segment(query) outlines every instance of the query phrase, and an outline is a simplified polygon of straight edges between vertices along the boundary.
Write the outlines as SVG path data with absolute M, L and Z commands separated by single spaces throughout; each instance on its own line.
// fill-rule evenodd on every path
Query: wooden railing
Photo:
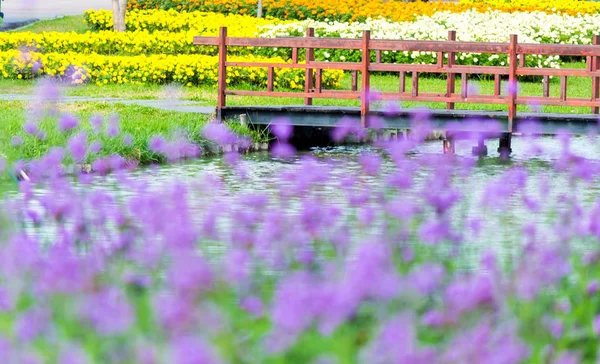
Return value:
M 222 26 L 218 37 L 194 37 L 194 45 L 210 45 L 219 47 L 217 117 L 220 117 L 222 108 L 226 106 L 227 95 L 285 97 L 304 97 L 304 105 L 312 105 L 313 98 L 348 99 L 357 99 L 361 101 L 361 124 L 366 127 L 370 103 L 370 72 L 396 72 L 400 75 L 398 92 L 377 92 L 378 100 L 389 100 L 446 103 L 446 109 L 453 109 L 455 103 L 503 104 L 508 106 L 509 133 L 517 113 L 516 108 L 519 104 L 551 105 L 591 107 L 591 114 L 598 114 L 600 103 L 600 36 L 593 36 L 593 45 L 531 44 L 518 44 L 517 35 L 510 35 L 510 43 L 457 42 L 455 31 L 448 31 L 448 41 L 387 40 L 370 39 L 370 31 L 364 30 L 362 39 L 328 38 L 314 38 L 314 29 L 308 28 L 305 37 L 267 38 L 244 38 L 228 37 L 226 28 Z M 244 47 L 272 47 L 292 49 L 292 63 L 242 62 L 227 62 L 227 50 L 229 46 Z M 227 67 L 264 67 L 268 70 L 267 91 L 227 90 Z M 525 60 L 528 55 L 578 56 L 586 58 L 586 69 L 562 69 L 525 67 Z M 437 52 L 437 65 L 381 63 L 382 51 L 412 51 Z M 274 91 L 274 68 L 289 69 L 305 69 L 305 85 L 303 92 Z M 465 66 L 456 64 L 456 53 L 508 54 L 508 66 Z M 314 49 L 335 49 L 358 50 L 362 51 L 362 62 L 322 62 L 314 60 Z M 324 90 L 322 83 L 322 71 L 327 69 L 342 70 L 352 72 L 352 90 Z M 446 93 L 419 92 L 419 73 L 438 73 L 447 75 Z M 592 98 L 567 97 L 567 77 L 592 77 Z M 543 91 L 541 96 L 518 95 L 517 76 L 543 76 Z M 468 74 L 489 75 L 494 77 L 494 94 L 469 94 Z M 550 97 L 549 76 L 560 77 L 560 97 Z M 411 74 L 412 86 L 410 93 L 406 91 L 406 73 Z M 456 74 L 461 74 L 461 93 L 456 93 Z M 305 63 L 299 63 L 299 49 L 305 49 Z M 502 93 L 502 77 L 508 80 L 507 92 Z M 375 62 L 371 62 L 371 51 L 375 51 Z M 361 87 L 358 91 L 358 75 L 360 71 Z M 448 55 L 446 63 L 444 54 Z

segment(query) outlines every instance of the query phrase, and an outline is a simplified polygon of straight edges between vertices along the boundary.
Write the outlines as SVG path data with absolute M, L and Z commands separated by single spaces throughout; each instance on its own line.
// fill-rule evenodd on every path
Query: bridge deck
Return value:
M 392 129 L 409 129 L 414 126 L 414 121 L 426 119 L 434 129 L 445 130 L 476 131 L 486 131 L 491 129 L 498 132 L 508 132 L 508 116 L 506 111 L 455 110 L 439 109 L 403 109 L 392 112 L 388 110 L 371 108 L 368 117 L 381 119 L 383 128 Z M 286 118 L 293 126 L 334 127 L 343 119 L 352 124 L 360 127 L 361 117 L 360 107 L 317 106 L 227 106 L 222 109 L 222 115 L 224 119 L 239 118 L 240 115 L 246 115 L 249 123 L 257 125 L 269 125 L 275 118 Z M 596 129 L 599 121 L 599 115 L 587 114 L 530 113 L 520 112 L 513 122 L 513 132 L 522 132 L 526 130 L 524 126 L 536 122 L 537 132 L 547 134 L 555 134 L 560 131 L 576 134 L 584 134 Z

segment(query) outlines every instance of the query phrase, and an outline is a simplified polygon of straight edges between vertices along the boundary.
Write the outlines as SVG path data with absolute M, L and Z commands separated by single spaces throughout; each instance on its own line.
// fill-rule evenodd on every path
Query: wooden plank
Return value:
M 548 98 L 550 94 L 550 81 L 549 76 L 544 76 L 543 79 L 543 97 Z
M 219 62 L 218 67 L 218 79 L 217 112 L 217 119 L 221 121 L 221 112 L 222 108 L 226 106 L 226 101 L 227 71 L 226 67 L 227 57 L 227 27 L 220 27 L 219 31 L 218 46 L 219 46 L 218 51 Z
M 378 95 L 382 101 L 405 101 L 428 102 L 435 102 L 446 103 L 450 102 L 471 103 L 496 104 L 506 104 L 507 100 L 507 96 L 502 96 L 498 97 L 493 95 L 474 95 L 464 98 L 459 94 L 455 94 L 449 97 L 448 97 L 443 93 L 425 93 L 421 92 L 416 96 L 414 96 L 410 93 L 401 94 L 396 92 L 380 92 Z
M 456 56 L 455 52 L 448 52 L 447 81 L 447 85 L 446 96 L 449 97 L 454 94 L 456 85 L 455 84 L 455 77 L 456 77 L 454 73 L 448 71 L 455 66 Z M 456 31 L 450 30 L 448 33 L 448 41 L 452 42 L 456 41 Z M 455 105 L 451 102 L 446 104 L 446 109 L 454 109 Z M 441 68 L 444 69 L 443 65 Z
M 343 91 L 324 90 L 320 93 L 292 92 L 276 91 L 272 92 L 264 91 L 236 90 L 227 90 L 225 94 L 233 96 L 255 96 L 276 97 L 299 98 L 318 98 L 341 99 L 360 99 L 361 95 L 361 92 Z
M 564 101 L 568 100 L 567 99 L 567 76 L 561 76 L 560 81 L 560 99 Z
M 358 71 L 354 70 L 352 72 L 352 83 L 351 87 L 352 91 L 357 91 L 358 89 Z
M 499 74 L 495 74 L 494 77 L 494 95 L 496 96 L 500 96 L 501 94 L 501 77 Z
M 261 62 L 227 62 L 227 67 L 249 67 L 268 68 L 270 67 L 286 69 L 329 69 L 348 70 L 346 71 L 355 70 L 360 70 L 361 66 L 361 63 L 347 62 L 313 62 L 306 64 L 281 63 Z
M 361 92 L 361 127 L 368 127 L 368 122 L 367 117 L 369 112 L 370 96 L 370 73 L 369 69 L 370 63 L 370 31 L 366 30 L 363 32 L 361 52 L 362 50 L 362 66 L 361 75 L 362 79 Z
M 508 92 L 508 130 L 511 134 L 513 126 L 513 122 L 516 116 L 516 108 L 517 86 L 517 54 L 518 40 L 517 35 L 511 33 L 510 37 L 509 50 L 508 54 L 509 56 L 509 69 Z
M 598 100 L 600 96 L 600 77 L 592 77 L 592 101 Z M 591 61 L 592 67 L 591 71 L 596 72 L 600 67 L 600 57 L 594 56 Z M 593 40 L 593 45 L 600 46 L 600 35 L 594 35 Z M 597 106 L 593 106 L 591 109 L 592 114 L 599 114 L 599 109 Z
M 304 90 L 306 94 L 310 93 L 313 87 L 313 74 L 311 68 L 306 68 L 305 73 L 305 90 Z M 306 63 L 308 64 L 314 61 L 314 50 L 310 48 L 306 48 Z M 306 33 L 306 38 L 309 39 L 314 37 L 314 28 L 307 28 Z M 304 101 L 304 105 L 312 105 L 312 98 L 306 97 Z
M 268 70 L 267 89 L 269 92 L 273 92 L 274 80 L 274 69 L 273 67 L 269 67 Z
M 566 100 L 559 98 L 546 98 L 537 96 L 520 96 L 518 100 L 517 99 L 517 104 L 529 104 L 533 103 L 542 105 L 559 106 L 585 107 L 600 106 L 600 100 L 593 101 L 589 98 L 569 98 Z
M 399 92 L 401 93 L 405 93 L 406 91 L 406 73 L 405 71 L 401 71 L 399 74 Z
M 438 65 L 408 64 L 394 64 L 385 63 L 381 64 L 371 64 L 370 69 L 373 72 L 398 72 L 403 71 L 412 72 L 414 71 L 430 73 L 450 73 L 459 74 L 463 73 L 476 74 L 497 74 L 508 75 L 508 67 L 504 66 L 446 66 L 439 68 Z
M 556 44 L 519 44 L 517 48 L 517 53 L 522 54 L 547 55 L 570 56 L 579 56 L 583 57 L 588 56 L 600 56 L 600 47 L 595 47 L 588 45 L 578 45 Z
M 586 69 L 581 69 L 563 68 L 559 69 L 549 68 L 537 68 L 530 67 L 526 68 L 519 68 L 517 71 L 517 75 L 540 76 L 562 76 L 581 77 L 585 77 L 600 76 L 600 72 L 597 71 L 591 72 Z
M 461 74 L 461 97 L 465 98 L 465 100 L 468 96 L 468 76 L 466 73 L 462 73 L 464 74 Z
M 414 71 L 411 76 L 412 80 L 412 91 L 411 93 L 413 97 L 417 97 L 419 94 L 418 87 L 418 83 L 419 79 L 418 76 L 418 72 Z
M 227 41 L 227 46 L 250 47 L 289 48 L 322 49 L 360 49 L 360 39 L 336 38 L 312 38 L 300 37 L 278 38 L 246 38 L 230 37 Z M 194 45 L 213 45 L 205 43 L 213 43 L 210 37 L 206 41 L 201 37 L 194 37 Z
M 442 52 L 438 52 L 437 55 L 437 65 L 439 69 L 443 68 L 444 64 L 444 57 L 443 59 L 444 53 Z
M 504 43 L 463 42 L 433 41 L 413 40 L 372 40 L 372 49 L 395 51 L 415 51 L 438 52 L 445 52 L 488 53 L 506 53 L 508 50 L 508 44 Z
M 401 40 L 372 40 L 372 49 L 394 51 L 407 51 L 452 52 L 484 53 L 505 54 L 509 51 L 509 44 L 503 43 L 496 43 L 433 41 Z M 304 48 L 313 49 L 319 48 L 326 49 L 361 49 L 361 40 L 344 38 L 303 38 L 299 37 L 279 38 L 237 38 L 231 37 L 226 40 L 226 46 L 256 47 Z M 545 44 L 519 44 L 516 51 L 519 54 L 574 56 L 600 56 L 600 48 L 587 45 Z M 219 46 L 219 37 L 194 37 L 193 44 L 200 45 Z
M 315 88 L 317 93 L 321 93 L 322 91 L 322 69 L 317 69 L 316 72 L 316 84 Z
M 213 37 L 195 36 L 193 40 L 193 44 L 196 45 L 215 46 L 219 46 L 219 36 Z
M 524 54 L 520 54 L 519 57 L 519 67 L 523 68 L 526 67 L 526 55 Z
M 380 50 L 376 50 L 376 63 L 382 63 L 382 51 Z
M 293 48 L 292 49 L 292 63 L 294 64 L 298 64 L 298 49 L 299 48 L 295 47 Z

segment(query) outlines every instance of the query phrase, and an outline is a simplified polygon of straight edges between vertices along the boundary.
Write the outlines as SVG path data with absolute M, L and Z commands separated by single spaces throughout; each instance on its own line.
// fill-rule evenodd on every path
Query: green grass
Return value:
M 38 33 L 55 31 L 60 32 L 69 32 L 84 33 L 90 30 L 84 20 L 83 15 L 77 15 L 73 16 L 66 16 L 59 18 L 39 21 L 32 24 L 12 31 L 13 32 L 31 32 Z
M 164 161 L 163 157 L 149 150 L 148 143 L 153 136 L 158 135 L 168 138 L 182 136 L 200 146 L 208 153 L 212 148 L 209 142 L 202 137 L 202 129 L 209 120 L 209 116 L 187 113 L 165 111 L 148 107 L 86 102 L 88 103 L 73 103 L 61 105 L 60 111 L 72 113 L 81 119 L 80 130 L 87 130 L 89 142 L 96 140 L 102 142 L 102 150 L 96 155 L 90 155 L 86 162 L 90 162 L 96 158 L 117 153 L 129 159 L 137 161 L 142 164 L 159 163 Z M 23 126 L 26 120 L 26 104 L 22 102 L 12 102 L 0 101 L 0 151 L 9 163 L 19 160 L 28 160 L 38 158 L 46 153 L 50 148 L 58 146 L 64 147 L 72 133 L 64 133 L 57 129 L 55 118 L 47 117 L 41 121 L 40 128 L 46 133 L 46 138 L 42 140 L 24 133 Z M 106 120 L 109 115 L 114 114 L 119 116 L 121 134 L 115 138 L 110 138 L 103 133 L 97 136 L 93 133 L 89 120 L 95 114 L 103 115 Z M 264 141 L 266 136 L 249 128 L 235 125 L 234 130 L 241 134 L 249 136 L 255 141 Z M 22 136 L 25 141 L 21 146 L 12 146 L 12 136 Z M 133 146 L 126 146 L 123 142 L 123 137 L 128 134 L 133 137 L 134 142 Z
M 128 99 L 159 99 L 165 97 L 164 85 L 112 85 L 100 86 L 93 84 L 65 87 L 64 94 L 69 96 L 110 97 Z M 304 103 L 302 98 L 289 98 L 230 96 L 227 101 L 228 105 L 296 105 Z M 198 87 L 181 87 L 181 99 L 198 101 L 204 105 L 211 106 L 216 105 L 216 86 L 202 86 Z M 591 79 L 582 77 L 568 77 L 567 92 L 568 97 L 591 98 Z M 399 80 L 397 75 L 383 74 L 376 74 L 371 77 L 371 87 L 375 90 L 386 92 L 397 92 L 399 87 Z M 0 93 L 32 93 L 35 89 L 36 81 L 10 80 L 0 80 Z M 419 92 L 433 92 L 444 93 L 446 89 L 446 80 L 442 78 L 420 77 L 419 82 Z M 524 82 L 519 83 L 521 90 L 519 95 L 542 96 L 542 82 Z M 590 107 L 545 106 L 540 109 L 545 112 L 572 113 L 590 113 Z M 494 85 L 492 80 L 480 80 L 471 75 L 468 84 L 473 85 L 483 94 L 492 94 Z M 506 105 L 493 105 L 457 103 L 455 108 L 470 110 L 507 110 Z M 314 99 L 314 105 L 349 106 L 360 106 L 359 101 L 353 100 Z M 402 107 L 415 107 L 444 108 L 446 103 L 427 103 L 403 102 Z M 554 77 L 551 81 L 550 92 L 551 96 L 559 97 L 559 79 Z M 351 78 L 348 73 L 342 80 L 342 89 L 351 89 Z M 253 90 L 263 89 L 254 86 L 242 85 L 230 86 L 230 89 Z M 564 68 L 585 68 L 585 63 L 578 62 L 565 64 Z M 406 77 L 406 89 L 408 93 L 412 90 L 412 77 Z M 518 105 L 518 111 L 528 111 L 530 106 L 524 105 Z M 461 86 L 460 77 L 457 77 L 456 92 L 460 93 Z M 506 81 L 502 82 L 505 87 Z

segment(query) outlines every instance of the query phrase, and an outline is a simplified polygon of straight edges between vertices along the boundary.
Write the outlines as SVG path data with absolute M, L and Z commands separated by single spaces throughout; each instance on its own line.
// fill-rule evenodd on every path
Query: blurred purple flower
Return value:
M 382 158 L 378 154 L 372 153 L 364 153 L 359 156 L 359 162 L 365 172 L 370 175 L 377 175 L 381 168 L 382 162 Z
M 253 296 L 243 299 L 240 304 L 241 308 L 248 312 L 254 316 L 257 317 L 261 317 L 263 314 L 263 310 L 264 310 L 262 301 L 259 297 Z
M 229 144 L 233 144 L 236 142 L 236 138 L 235 134 L 230 131 L 228 127 L 224 124 L 215 122 L 211 122 L 204 127 L 203 131 L 203 135 L 208 139 L 221 146 Z
M 123 143 L 124 145 L 129 147 L 133 146 L 133 141 L 134 143 L 133 137 L 129 134 L 127 134 L 123 136 Z
M 281 142 L 277 142 L 271 147 L 271 152 L 274 157 L 281 158 L 291 158 L 295 156 L 296 152 L 295 148 L 291 145 L 287 143 Z
M 291 137 L 293 133 L 293 127 L 288 119 L 284 118 L 280 118 L 272 121 L 270 125 L 273 135 L 283 142 L 287 142 Z
M 26 133 L 30 135 L 36 135 L 38 132 L 39 131 L 37 123 L 30 121 L 29 121 L 24 124 L 23 129 L 25 132 Z
M 169 362 L 175 364 L 216 364 L 221 362 L 216 355 L 213 349 L 203 340 L 197 337 L 191 336 L 182 336 L 176 338 L 170 342 L 170 348 L 171 354 Z
M 58 126 L 60 130 L 64 132 L 72 130 L 76 128 L 79 124 L 79 120 L 74 115 L 70 114 L 64 114 L 59 117 L 58 122 Z
M 14 136 L 11 140 L 11 145 L 17 147 L 15 146 L 19 146 L 23 144 L 23 137 L 19 136 Z
M 598 281 L 596 280 L 594 280 L 589 283 L 588 284 L 586 288 L 586 294 L 590 296 L 595 296 L 598 291 L 599 285 Z
M 163 153 L 167 145 L 166 141 L 162 137 L 158 136 L 153 136 L 150 141 L 149 144 L 149 149 L 156 153 Z
M 75 162 L 81 162 L 85 159 L 87 144 L 87 133 L 83 131 L 70 137 L 68 141 L 68 147 L 69 151 Z
M 119 125 L 119 121 L 118 116 L 114 115 L 111 115 L 106 132 L 107 136 L 114 138 L 114 137 L 118 136 L 119 132 L 120 132 Z
M 440 285 L 445 276 L 445 268 L 439 264 L 431 263 L 426 263 L 417 267 L 410 272 L 407 278 L 409 284 L 417 290 L 421 295 L 425 296 L 434 292 Z
M 102 129 L 103 123 L 104 123 L 103 116 L 98 114 L 94 114 L 90 119 L 90 123 L 94 132 L 94 133 L 98 134 Z
M 195 254 L 185 253 L 181 252 L 174 255 L 169 269 L 167 275 L 170 286 L 182 294 L 193 294 L 206 291 L 212 287 L 213 281 L 213 273 L 211 268 L 202 256 Z
M 115 288 L 107 288 L 97 293 L 89 296 L 88 295 L 85 305 L 83 314 L 93 325 L 100 334 L 108 336 L 122 334 L 126 332 L 131 326 L 135 319 L 135 312 L 133 307 L 129 302 L 126 296 L 119 290 Z

